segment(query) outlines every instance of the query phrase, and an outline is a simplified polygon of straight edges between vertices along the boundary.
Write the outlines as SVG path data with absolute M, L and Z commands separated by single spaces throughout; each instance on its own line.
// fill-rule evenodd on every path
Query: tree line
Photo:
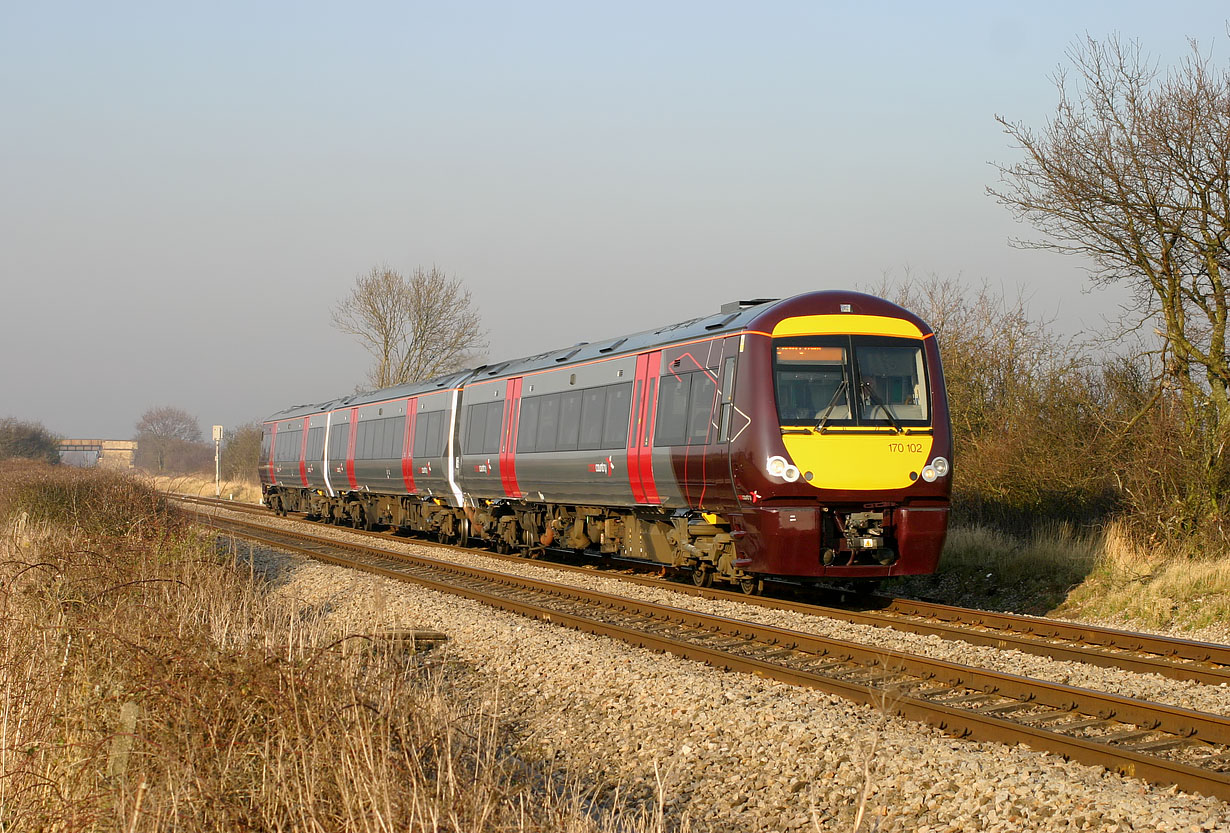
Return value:
M 1026 302 L 939 277 L 880 286 L 878 292 L 919 313 L 936 330 L 947 379 L 956 450 L 954 520 L 1018 530 L 1053 519 L 1096 524 L 1115 516 L 1127 520 L 1147 539 L 1181 538 L 1221 545 L 1230 542 L 1230 355 L 1227 351 L 1230 299 L 1225 281 L 1230 267 L 1230 71 L 1216 68 L 1196 47 L 1177 67 L 1163 71 L 1137 45 L 1087 39 L 1070 50 L 1067 65 L 1055 78 L 1059 104 L 1040 129 L 996 116 L 1023 158 L 997 165 L 1000 181 L 987 192 L 1040 234 L 1014 243 L 1083 257 L 1095 286 L 1125 284 L 1133 299 L 1113 333 L 1092 346 L 1058 336 L 1047 322 L 1030 317 Z M 486 347 L 477 310 L 462 282 L 433 266 L 404 275 L 386 265 L 357 276 L 352 290 L 333 310 L 333 325 L 356 338 L 374 357 L 365 386 L 379 388 L 425 379 L 478 361 Z M 155 472 L 212 468 L 212 445 L 203 442 L 194 416 L 174 408 L 153 408 L 137 424 L 138 464 Z M 228 478 L 255 474 L 261 426 L 251 423 L 228 432 L 222 463 Z M 0 420 L 0 456 L 50 456 L 38 425 Z

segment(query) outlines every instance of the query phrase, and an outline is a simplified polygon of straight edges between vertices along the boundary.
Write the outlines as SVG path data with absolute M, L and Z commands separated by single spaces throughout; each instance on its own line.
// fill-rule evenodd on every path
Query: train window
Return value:
M 779 417 L 783 425 L 818 427 L 823 425 L 920 426 L 929 423 L 927 383 L 922 343 L 916 339 L 882 336 L 809 336 L 777 340 L 774 359 L 774 383 Z
M 693 378 L 690 395 L 688 417 L 688 444 L 705 444 L 708 438 L 716 390 L 716 383 L 710 374 L 702 371 L 691 374 Z
M 623 383 L 607 386 L 606 405 L 606 413 L 604 419 L 603 448 L 619 448 L 626 447 L 627 435 L 632 395 L 632 383 Z
M 412 448 L 412 457 L 417 458 L 425 457 L 427 444 L 427 438 L 430 420 L 429 418 L 430 414 L 420 411 L 416 418 L 416 422 Z
M 444 424 L 445 412 L 441 411 L 426 413 L 420 412 L 417 418 L 413 451 L 413 456 L 417 458 L 428 457 L 440 457 L 444 453 L 445 441 Z
M 864 420 L 915 421 L 928 419 L 923 352 L 921 346 L 905 342 L 900 345 L 885 343 L 871 344 L 855 343 L 855 354 L 861 385 L 860 407 Z M 883 412 L 886 406 L 892 414 Z
M 582 391 L 569 391 L 561 395 L 559 424 L 556 450 L 577 450 L 578 444 L 581 416 Z
M 735 358 L 733 356 L 726 359 L 723 364 L 719 412 L 719 429 L 718 442 L 725 442 L 729 440 L 733 405 Z
M 329 459 L 332 461 L 343 461 L 346 457 L 347 448 L 349 437 L 349 431 L 350 427 L 349 423 L 336 423 L 330 426 L 329 449 Z
M 443 455 L 446 443 L 445 422 L 445 411 L 436 411 L 429 414 L 428 441 L 425 453 L 427 457 L 439 457 Z
M 522 400 L 519 417 L 518 428 L 517 453 L 536 451 L 536 436 L 538 421 L 538 416 L 541 397 L 531 397 Z
M 308 435 L 307 459 L 315 461 L 319 461 L 322 455 L 324 430 L 323 426 L 309 428 Z
M 557 393 L 541 397 L 541 403 L 539 413 L 539 420 L 536 433 L 536 451 L 555 451 L 558 426 L 561 395 Z
M 404 442 L 406 416 L 399 416 L 387 419 L 388 427 L 386 438 L 385 459 L 391 459 L 400 458 Z
M 607 387 L 598 387 L 582 391 L 582 399 L 580 417 L 578 448 L 582 450 L 593 450 L 602 448 L 603 422 L 606 405 Z
M 487 402 L 469 406 L 465 438 L 463 443 L 464 453 L 482 453 L 483 439 L 485 434 L 486 422 Z
M 487 410 L 482 452 L 487 454 L 498 453 L 500 449 L 500 441 L 502 426 L 504 403 L 502 400 L 489 403 L 486 406 Z
M 281 462 L 299 461 L 299 456 L 301 436 L 301 430 L 294 430 L 286 429 L 278 434 L 275 451 L 275 460 Z
M 379 459 L 383 456 L 382 454 L 387 426 L 387 421 L 384 419 L 376 419 L 371 427 L 370 459 Z
M 814 425 L 822 419 L 829 424 L 848 422 L 850 418 L 850 377 L 848 363 L 847 336 L 809 338 L 804 341 L 780 344 L 776 347 L 774 380 L 779 418 L 783 425 Z
M 694 374 L 672 374 L 662 377 L 657 404 L 656 428 L 654 442 L 655 446 L 667 446 L 682 445 L 687 442 L 688 426 L 688 400 Z

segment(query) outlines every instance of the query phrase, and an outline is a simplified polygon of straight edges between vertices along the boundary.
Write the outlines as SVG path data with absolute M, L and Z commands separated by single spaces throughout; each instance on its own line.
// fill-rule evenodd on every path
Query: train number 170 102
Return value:
M 888 447 L 890 453 L 900 453 L 919 454 L 923 453 L 924 448 L 922 443 L 889 442 Z

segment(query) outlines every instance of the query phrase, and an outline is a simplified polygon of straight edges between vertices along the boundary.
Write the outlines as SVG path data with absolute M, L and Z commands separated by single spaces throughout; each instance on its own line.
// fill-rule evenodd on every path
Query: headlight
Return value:
M 938 475 L 936 469 L 931 465 L 927 465 L 922 471 L 922 478 L 927 482 L 933 482 L 936 480 Z
M 793 465 L 788 465 L 786 469 L 781 476 L 788 482 L 794 482 L 799 478 L 800 473 L 797 467 Z
M 934 469 L 937 476 L 942 477 L 947 476 L 950 470 L 950 463 L 945 457 L 936 457 L 931 463 L 931 467 Z
M 768 459 L 766 469 L 769 475 L 776 477 L 784 477 L 790 465 L 786 459 L 780 456 L 773 456 Z

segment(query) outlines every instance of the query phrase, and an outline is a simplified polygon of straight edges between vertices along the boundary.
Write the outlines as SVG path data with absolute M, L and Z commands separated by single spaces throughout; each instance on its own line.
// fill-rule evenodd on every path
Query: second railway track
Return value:
M 1230 686 L 1230 646 L 1023 615 L 977 610 L 915 600 L 866 595 L 849 597 L 848 602 L 839 605 L 813 601 L 801 601 L 779 596 L 750 596 L 740 593 L 670 581 L 670 590 L 703 598 L 731 600 L 777 610 L 787 610 L 849 622 L 1001 649 L 1011 649 L 1055 660 L 1079 662 L 1137 673 L 1147 673 L 1214 686 Z M 191 496 L 176 496 L 189 503 L 269 517 L 269 511 L 260 507 Z M 611 576 L 645 586 L 664 587 L 662 578 L 611 572 Z M 592 574 L 592 569 L 552 561 L 549 565 L 556 569 Z M 523 557 L 484 552 L 484 556 L 503 561 L 524 562 Z M 347 532 L 383 538 L 385 534 L 347 528 Z M 419 538 L 416 543 L 432 544 Z
M 754 623 L 535 580 L 232 519 L 212 518 L 207 522 L 221 530 L 327 561 L 473 598 L 496 607 L 722 667 L 823 690 L 933 724 L 956 735 L 1008 743 L 1021 743 L 1126 774 L 1226 799 L 1230 798 L 1230 718 L 965 666 Z

